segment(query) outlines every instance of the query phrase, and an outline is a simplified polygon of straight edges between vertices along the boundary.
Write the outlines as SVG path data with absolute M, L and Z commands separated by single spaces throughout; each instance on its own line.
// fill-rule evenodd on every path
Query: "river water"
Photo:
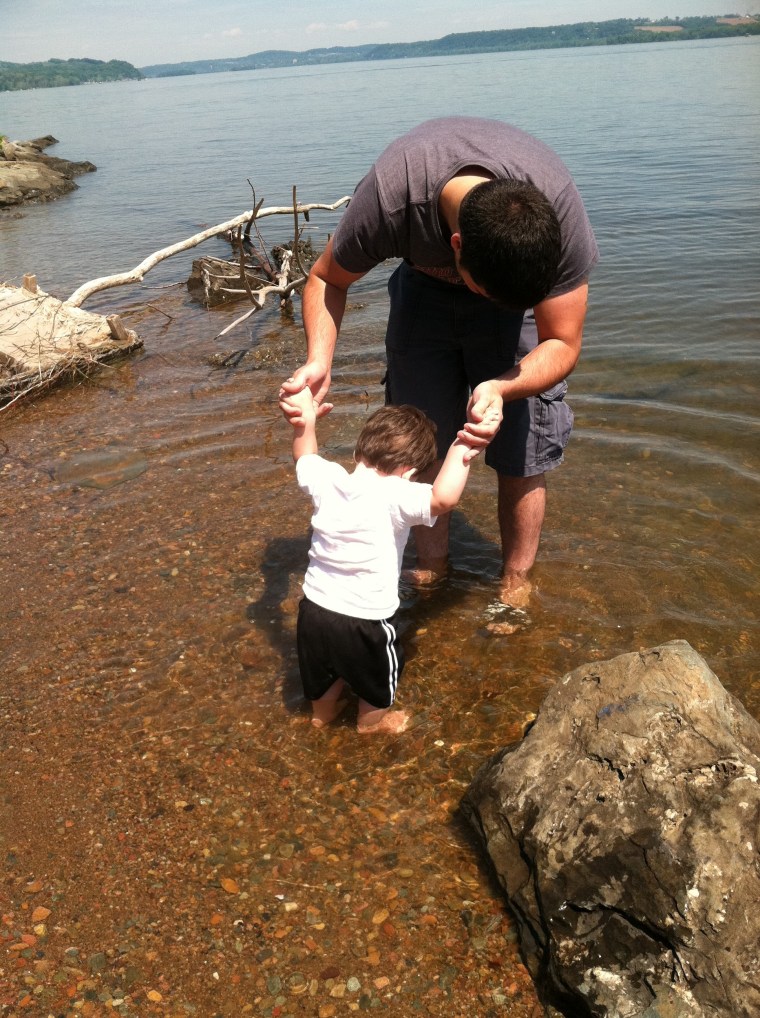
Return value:
M 675 639 L 687 639 L 753 715 L 760 716 L 760 655 L 757 639 L 759 113 L 757 39 L 298 68 L 3 94 L 1 131 L 19 140 L 52 132 L 60 141 L 54 153 L 98 165 L 72 196 L 0 221 L 0 278 L 18 282 L 26 271 L 61 298 L 92 277 L 132 268 L 149 253 L 253 206 L 249 180 L 266 205 L 288 204 L 295 183 L 302 201 L 331 202 L 347 193 L 388 140 L 426 117 L 455 113 L 500 117 L 535 133 L 563 155 L 584 196 L 603 256 L 592 282 L 584 355 L 570 383 L 576 425 L 564 466 L 550 477 L 549 508 L 528 613 L 507 618 L 499 609 L 493 479 L 479 461 L 454 524 L 451 574 L 436 591 L 403 591 L 407 666 L 398 700 L 416 719 L 410 734 L 378 745 L 359 740 L 347 722 L 320 734 L 305 726 L 294 652 L 294 617 L 308 545 L 308 506 L 294 487 L 288 431 L 275 404 L 278 384 L 301 360 L 303 339 L 296 319 L 271 307 L 220 339 L 242 308 L 205 311 L 184 289 L 192 254 L 167 261 L 136 286 L 98 294 L 87 307 L 121 314 L 146 342 L 143 352 L 0 417 L 0 583 L 4 605 L 2 633 L 0 842 L 6 866 L 5 940 L 33 937 L 0 971 L 0 1005 L 106 1013 L 328 1015 L 372 1007 L 389 1013 L 529 1015 L 534 1002 L 501 901 L 455 808 L 478 764 L 515 737 L 556 679 L 577 665 Z M 320 431 L 325 453 L 346 462 L 364 416 L 381 402 L 386 269 L 378 269 L 353 290 L 334 372 L 334 410 Z M 314 213 L 308 234 L 322 243 L 340 214 Z M 266 242 L 289 239 L 290 222 L 268 220 Z M 53 912 L 34 934 L 30 915 L 37 904 Z M 202 252 L 225 256 L 225 243 L 213 240 Z M 508 621 L 510 635 L 493 635 L 492 621 Z

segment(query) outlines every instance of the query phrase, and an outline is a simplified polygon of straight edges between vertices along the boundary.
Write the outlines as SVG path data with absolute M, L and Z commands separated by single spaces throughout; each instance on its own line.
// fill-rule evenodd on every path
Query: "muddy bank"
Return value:
M 72 161 L 47 155 L 45 150 L 57 143 L 57 139 L 49 135 L 28 141 L 11 141 L 3 137 L 0 141 L 0 210 L 14 208 L 27 204 L 52 201 L 76 189 L 74 177 L 97 170 L 95 165 L 88 161 Z

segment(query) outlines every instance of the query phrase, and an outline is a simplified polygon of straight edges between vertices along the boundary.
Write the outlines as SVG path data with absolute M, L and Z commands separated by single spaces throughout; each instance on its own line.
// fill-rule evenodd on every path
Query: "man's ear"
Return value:
M 417 468 L 409 468 L 405 470 L 401 475 L 403 479 L 412 480 L 414 475 L 418 473 Z
M 450 241 L 451 246 L 457 256 L 461 252 L 461 248 L 462 244 L 461 239 L 461 232 L 455 232 L 451 234 Z

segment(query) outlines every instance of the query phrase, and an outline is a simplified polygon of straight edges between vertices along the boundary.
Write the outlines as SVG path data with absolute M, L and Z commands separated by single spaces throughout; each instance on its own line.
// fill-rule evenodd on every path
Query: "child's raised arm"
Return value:
M 294 432 L 293 441 L 293 457 L 295 461 L 308 454 L 315 454 L 319 451 L 316 435 L 317 404 L 309 387 L 307 386 L 299 392 L 294 394 L 287 394 L 281 389 L 279 395 L 279 406 L 286 418 L 291 423 Z M 301 412 L 295 422 L 292 416 L 293 409 Z
M 452 510 L 458 503 L 464 490 L 469 474 L 470 463 L 478 454 L 479 450 L 474 449 L 458 438 L 451 445 L 441 468 L 433 484 L 431 499 L 431 515 L 439 516 Z

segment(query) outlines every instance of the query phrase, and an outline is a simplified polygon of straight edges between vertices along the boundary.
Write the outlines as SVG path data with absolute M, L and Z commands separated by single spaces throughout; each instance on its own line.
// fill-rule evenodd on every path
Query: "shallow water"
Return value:
M 665 92 L 650 79 L 655 54 L 563 53 L 557 56 L 504 55 L 493 65 L 506 75 L 534 67 L 549 131 L 577 161 L 589 138 L 553 107 L 548 72 L 560 60 L 566 76 L 592 81 L 596 103 L 607 90 L 626 99 L 592 111 L 609 133 L 624 116 L 617 147 L 602 140 L 581 169 L 605 259 L 594 278 L 584 356 L 570 384 L 576 425 L 565 465 L 550 477 L 549 506 L 531 603 L 524 615 L 500 610 L 492 475 L 479 462 L 454 522 L 451 575 L 436 590 L 403 593 L 404 640 L 409 655 L 398 701 L 414 715 L 414 729 L 398 739 L 369 744 L 354 735 L 350 716 L 323 734 L 305 724 L 294 651 L 294 616 L 308 547 L 309 505 L 295 488 L 288 433 L 276 405 L 276 389 L 302 358 L 298 324 L 271 308 L 223 339 L 214 338 L 241 310 L 204 311 L 167 281 L 184 277 L 172 263 L 140 289 L 102 294 L 87 307 L 119 312 L 146 342 L 143 352 L 0 417 L 0 584 L 4 605 L 2 635 L 0 840 L 8 899 L 0 909 L 10 962 L 0 966 L 0 1004 L 31 1013 L 77 1013 L 328 1015 L 356 1007 L 399 1013 L 529 1015 L 534 1003 L 503 903 L 456 808 L 477 766 L 518 735 L 552 684 L 576 665 L 676 639 L 687 639 L 754 716 L 760 716 L 757 581 L 758 412 L 756 197 L 747 187 L 758 146 L 738 99 L 749 66 L 742 48 L 721 69 L 727 94 L 706 93 L 704 48 L 674 50 L 689 100 L 702 87 L 702 106 L 666 95 L 684 134 L 657 140 L 651 129 L 652 110 Z M 347 463 L 362 420 L 381 400 L 384 273 L 378 270 L 354 290 L 333 375 L 335 408 L 319 433 L 325 454 Z M 0 228 L 14 246 L 13 276 L 31 270 L 26 253 L 36 250 L 64 289 L 103 272 L 104 212 L 122 193 L 103 168 L 77 261 L 56 255 L 101 169 L 74 196 Z M 108 249 L 108 270 L 128 267 L 166 239 L 167 196 L 146 207 L 132 195 L 123 248 Z M 485 58 L 397 72 L 462 90 Z M 735 159 L 716 177 L 718 139 L 731 136 Z M 387 68 L 378 130 L 392 130 Z M 373 140 L 365 123 L 350 154 L 357 162 Z M 333 91 L 346 69 L 326 71 L 315 87 Z M 31 915 L 39 904 L 52 911 L 37 935 Z M 147 244 L 145 220 L 154 216 L 162 240 Z M 162 85 L 180 113 L 181 82 Z M 217 365 L 235 349 L 243 352 L 236 368 Z M 188 217 L 170 238 L 190 234 L 197 224 Z M 486 628 L 495 620 L 512 631 L 497 637 Z M 639 107 L 625 105 L 637 80 Z M 321 177 L 308 198 L 325 198 Z
M 688 639 L 756 716 L 760 713 L 755 603 L 756 531 L 750 527 L 755 469 L 743 419 L 727 395 L 748 382 L 745 376 L 713 383 L 716 412 L 710 423 L 690 410 L 689 381 L 661 379 L 655 401 L 606 390 L 609 364 L 589 358 L 573 380 L 579 424 L 566 465 L 555 473 L 534 598 L 525 615 L 505 617 L 498 607 L 494 508 L 490 473 L 478 464 L 454 526 L 452 574 L 438 589 L 422 594 L 404 590 L 404 639 L 409 658 L 398 701 L 415 716 L 410 734 L 370 745 L 355 735 L 350 716 L 323 734 L 305 724 L 294 651 L 294 614 L 306 557 L 309 508 L 294 486 L 288 433 L 275 403 L 276 386 L 296 361 L 300 332 L 275 311 L 260 315 L 247 356 L 234 371 L 208 365 L 221 346 L 213 334 L 237 312 L 206 313 L 172 290 L 156 304 L 168 314 L 121 311 L 145 339 L 145 351 L 19 411 L 3 421 L 2 569 L 5 595 L 3 794 L 0 819 L 10 891 L 9 940 L 32 930 L 24 907 L 42 903 L 54 913 L 21 969 L 6 972 L 8 998 L 23 999 L 22 974 L 52 1008 L 67 988 L 99 1007 L 122 999 L 121 1013 L 211 1013 L 298 1014 L 327 1014 L 337 1003 L 434 1014 L 529 1015 L 535 1001 L 500 897 L 457 810 L 462 793 L 481 762 L 516 738 L 552 683 L 575 665 L 675 639 Z M 383 298 L 375 291 L 348 315 L 334 386 L 338 405 L 320 434 L 327 454 L 347 462 L 361 419 L 377 405 Z M 514 625 L 511 636 L 493 636 L 485 627 L 493 619 Z

